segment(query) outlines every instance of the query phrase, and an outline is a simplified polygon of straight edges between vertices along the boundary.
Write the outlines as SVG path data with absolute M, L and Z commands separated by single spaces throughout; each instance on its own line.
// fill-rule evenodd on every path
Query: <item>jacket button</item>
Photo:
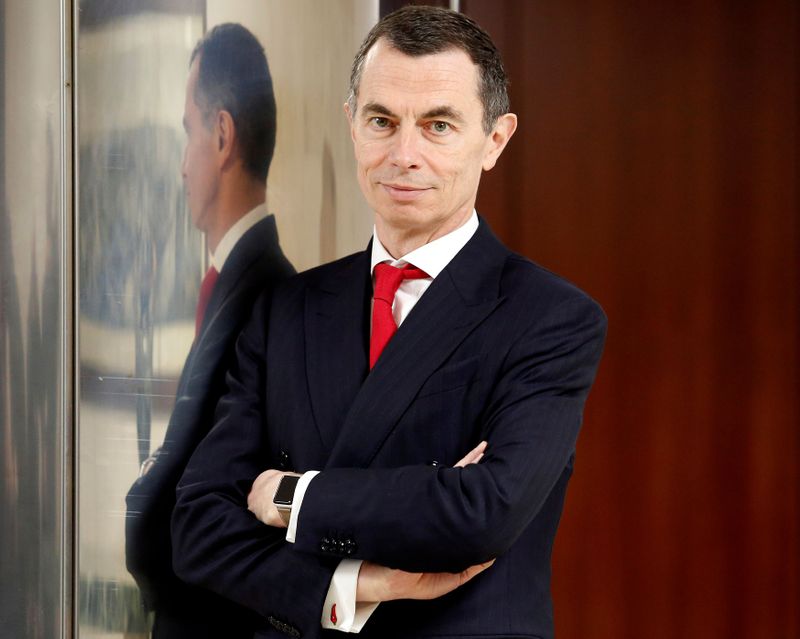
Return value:
M 290 457 L 287 451 L 281 450 L 278 457 L 278 465 L 280 470 L 290 470 L 291 467 L 290 462 Z
M 432 467 L 438 467 L 441 465 L 439 461 L 435 460 L 431 460 L 427 462 L 427 466 L 428 465 Z

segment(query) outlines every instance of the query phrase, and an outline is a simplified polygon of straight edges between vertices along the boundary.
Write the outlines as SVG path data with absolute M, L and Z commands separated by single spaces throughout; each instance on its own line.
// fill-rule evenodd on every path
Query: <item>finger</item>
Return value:
M 482 441 L 473 449 L 469 452 L 460 460 L 454 465 L 457 467 L 463 467 L 469 464 L 475 463 L 483 454 L 486 448 L 487 442 Z
M 479 574 L 493 565 L 495 561 L 494 559 L 490 560 L 490 561 L 468 567 L 459 575 L 460 579 L 459 586 L 469 581 Z
M 484 455 L 488 445 L 487 441 L 483 440 L 471 452 L 470 456 L 471 458 L 470 463 L 477 463 Z
M 487 441 L 481 441 L 476 447 L 469 452 L 453 466 L 458 467 L 464 467 L 470 464 L 477 463 L 483 455 L 487 446 Z
M 401 598 L 422 599 L 434 599 L 442 596 L 460 587 L 491 566 L 494 562 L 494 560 L 472 566 L 459 573 L 424 573 L 419 576 L 418 582 L 421 587 L 418 587 L 409 594 Z

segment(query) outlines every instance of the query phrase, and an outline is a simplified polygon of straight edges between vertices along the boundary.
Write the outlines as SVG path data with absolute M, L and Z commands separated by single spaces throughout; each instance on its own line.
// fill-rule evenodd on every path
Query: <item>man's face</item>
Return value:
M 458 227 L 467 220 L 473 209 L 481 172 L 493 166 L 510 134 L 498 142 L 495 132 L 487 136 L 482 127 L 483 109 L 478 93 L 478 68 L 463 50 L 454 49 L 431 55 L 410 58 L 380 39 L 368 53 L 363 67 L 355 115 L 346 107 L 350 120 L 360 186 L 370 206 L 376 214 L 376 224 L 380 237 L 382 229 L 392 232 L 422 234 L 428 242 Z
M 219 183 L 219 174 L 215 161 L 218 144 L 213 126 L 209 126 L 204 122 L 200 108 L 195 101 L 195 89 L 197 84 L 199 67 L 199 57 L 192 62 L 186 90 L 183 124 L 187 136 L 182 165 L 182 175 L 191 217 L 196 227 L 206 233 L 213 221 Z

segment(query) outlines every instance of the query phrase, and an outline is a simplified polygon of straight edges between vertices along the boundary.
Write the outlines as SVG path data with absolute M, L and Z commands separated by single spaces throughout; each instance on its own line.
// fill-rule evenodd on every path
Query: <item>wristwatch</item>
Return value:
M 291 515 L 295 490 L 299 479 L 302 475 L 298 473 L 286 473 L 281 479 L 273 497 L 273 503 L 276 507 L 280 516 L 288 528 Z

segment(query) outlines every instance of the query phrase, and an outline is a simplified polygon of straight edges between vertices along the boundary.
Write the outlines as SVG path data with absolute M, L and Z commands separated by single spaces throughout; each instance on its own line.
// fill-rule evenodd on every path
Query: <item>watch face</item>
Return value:
M 280 482 L 277 490 L 273 499 L 273 503 L 277 506 L 291 506 L 296 486 L 300 478 L 297 476 L 293 476 L 287 475 L 282 478 Z

